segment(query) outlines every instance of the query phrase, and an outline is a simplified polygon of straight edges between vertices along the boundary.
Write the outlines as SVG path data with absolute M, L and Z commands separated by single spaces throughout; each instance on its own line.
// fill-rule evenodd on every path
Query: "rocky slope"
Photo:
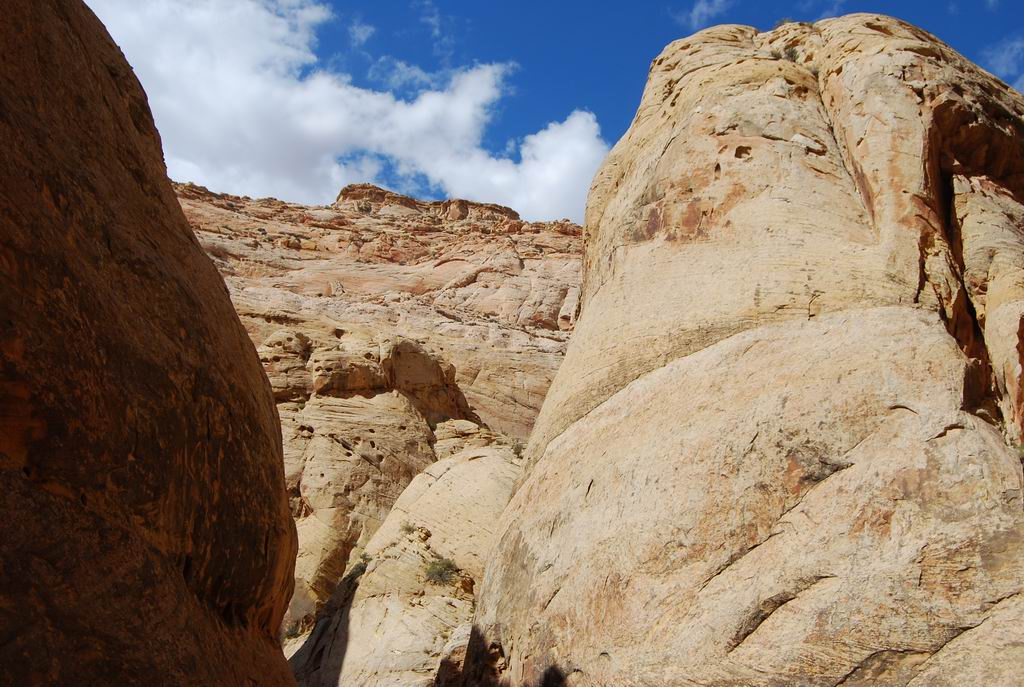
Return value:
M 344 575 L 358 562 L 397 499 L 413 479 L 450 453 L 437 427 L 480 446 L 511 447 L 526 437 L 562 357 L 577 305 L 580 267 L 579 227 L 568 222 L 525 223 L 509 208 L 461 201 L 424 202 L 366 185 L 346 187 L 331 207 L 312 207 L 215 194 L 197 186 L 179 185 L 177 196 L 195 231 L 225 277 L 238 313 L 257 346 L 275 393 L 283 429 L 286 474 L 299 536 L 296 589 L 284 624 L 290 651 L 296 651 Z M 509 494 L 487 506 L 500 510 Z
M 527 448 L 528 475 L 501 518 L 499 541 L 484 577 L 464 684 L 673 685 L 1014 685 L 1024 664 L 1024 508 L 1019 444 L 1024 318 L 1024 98 L 924 32 L 888 17 L 856 15 L 813 24 L 787 24 L 767 34 L 740 25 L 713 28 L 672 44 L 655 60 L 637 117 L 594 180 L 588 205 L 582 315 Z
M 269 385 L 219 276 L 188 227 L 165 173 L 160 142 L 142 89 L 97 18 L 78 0 L 36 0 L 4 2 L 0 39 L 6 50 L 0 65 L 0 379 L 0 651 L 0 684 L 294 685 L 276 636 L 291 590 L 296 538 L 285 491 L 279 426 Z
M 452 437 L 441 441 L 447 448 L 464 447 L 421 472 L 403 493 L 366 548 L 364 562 L 338 590 L 314 635 L 290 661 L 301 684 L 313 687 L 372 685 L 376 687 L 431 687 L 448 662 L 460 662 L 471 634 L 475 587 L 483 576 L 484 558 L 493 543 L 494 527 L 521 473 L 522 461 L 510 447 L 475 434 L 468 435 L 469 442 Z M 443 427 L 448 436 L 459 427 Z

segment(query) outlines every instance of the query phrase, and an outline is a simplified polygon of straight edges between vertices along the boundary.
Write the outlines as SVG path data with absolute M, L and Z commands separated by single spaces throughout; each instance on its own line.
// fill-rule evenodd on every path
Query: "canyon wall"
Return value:
M 78 0 L 14 0 L 2 3 L 0 83 L 0 431 L 0 683 L 11 685 L 98 684 L 149 685 L 294 685 L 276 635 L 292 591 L 296 537 L 285 490 L 279 425 L 270 386 L 218 273 L 191 232 L 166 175 L 159 138 L 143 92 L 129 66 L 96 17 Z
M 913 685 L 1014 684 L 1024 664 L 1024 508 L 1020 457 L 1024 288 L 1024 98 L 931 36 L 889 17 L 854 15 L 812 24 L 788 23 L 767 34 L 743 26 L 720 26 L 673 43 L 654 61 L 637 116 L 594 179 L 587 208 L 581 316 L 526 450 L 527 476 L 503 515 L 480 592 L 464 685 Z
M 460 200 L 420 201 L 368 185 L 347 186 L 331 206 L 310 207 L 168 184 L 157 133 L 139 82 L 96 18 L 77 0 L 4 3 L 0 99 L 0 510 L 7 520 L 0 555 L 0 682 L 14 684 L 294 684 L 280 639 L 301 685 L 429 686 L 908 685 L 1014 684 L 1024 665 L 1024 479 L 1020 446 L 1024 424 L 1024 98 L 926 33 L 891 18 L 863 14 L 760 32 L 744 26 L 719 26 L 671 44 L 654 62 L 636 119 L 593 180 L 584 235 L 570 222 L 527 223 L 509 208 Z
M 241 318 L 258 349 L 275 394 L 282 423 L 287 484 L 299 535 L 296 587 L 283 627 L 287 653 L 298 652 L 314 632 L 316 648 L 333 644 L 323 670 L 311 646 L 293 658 L 303 675 L 316 675 L 317 685 L 337 676 L 343 654 L 349 671 L 360 648 L 346 648 L 349 641 L 365 641 L 382 631 L 374 626 L 358 627 L 358 612 L 342 628 L 335 616 L 350 617 L 344 600 L 352 585 L 337 586 L 393 541 L 372 544 L 396 502 L 417 475 L 431 474 L 458 446 L 519 454 L 563 354 L 578 303 L 580 259 L 579 227 L 569 222 L 527 223 L 509 208 L 459 200 L 421 201 L 369 185 L 346 186 L 331 206 L 313 207 L 213 193 L 199 186 L 177 185 L 178 199 L 203 245 L 221 270 Z M 473 480 L 451 499 L 486 499 L 491 529 L 512 490 L 499 460 L 494 476 L 475 468 L 492 461 L 473 461 Z M 413 673 L 438 660 L 435 625 L 421 626 L 422 655 L 405 663 Z M 389 596 L 389 609 L 397 609 L 428 583 L 416 578 L 418 567 L 407 565 L 401 577 L 408 593 Z M 366 583 L 392 568 L 371 562 Z M 435 534 L 429 543 L 455 539 Z
M 462 449 L 430 466 L 410 483 L 366 548 L 362 562 L 340 586 L 311 637 L 290 660 L 301 685 L 309 687 L 334 687 L 341 685 L 387 687 L 430 687 L 461 663 L 471 637 L 476 588 L 483 575 L 485 559 L 493 543 L 494 528 L 521 473 L 522 459 L 507 445 L 497 442 L 484 445 Z M 465 442 L 442 440 L 449 449 Z

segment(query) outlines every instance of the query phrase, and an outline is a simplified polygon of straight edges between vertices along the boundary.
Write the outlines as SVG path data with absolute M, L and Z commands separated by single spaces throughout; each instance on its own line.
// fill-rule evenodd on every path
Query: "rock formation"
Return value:
M 513 449 L 455 420 L 439 428 L 439 434 L 450 438 L 439 440 L 449 448 L 467 428 L 469 443 L 484 444 L 464 449 L 431 465 L 411 482 L 365 549 L 363 562 L 338 591 L 311 637 L 291 661 L 301 684 L 310 687 L 335 687 L 339 685 L 387 687 L 432 687 L 438 674 L 449 669 L 443 662 L 452 662 L 452 654 L 464 653 L 471 634 L 475 587 L 483 577 L 484 557 L 492 545 L 495 526 L 520 474 L 521 462 Z
M 199 186 L 177 186 L 181 203 L 201 241 L 221 269 L 240 315 L 255 340 L 260 344 L 290 320 L 336 322 L 376 332 L 395 332 L 429 344 L 438 355 L 457 368 L 456 382 L 479 417 L 495 430 L 526 439 L 556 369 L 575 319 L 579 287 L 579 227 L 569 222 L 526 223 L 508 208 L 460 201 L 424 202 L 365 185 L 346 187 L 331 207 L 306 207 L 269 199 L 255 200 L 207 192 Z
M 202 187 L 179 185 L 178 197 L 197 235 L 224 275 L 237 309 L 258 350 L 274 390 L 282 423 L 287 481 L 299 534 L 296 589 L 284 623 L 288 653 L 295 652 L 317 621 L 344 574 L 359 563 L 375 532 L 412 479 L 452 451 L 449 433 L 476 446 L 509 444 L 526 438 L 562 356 L 575 316 L 579 285 L 579 227 L 568 222 L 525 223 L 509 208 L 457 200 L 424 202 L 367 185 L 347 186 L 330 207 L 311 207 L 211 193 Z M 502 507 L 507 495 L 487 507 Z
M 368 185 L 346 187 L 329 208 L 229 196 L 166 181 L 160 144 L 142 89 L 98 21 L 78 0 L 5 3 L 0 39 L 8 48 L 0 73 L 0 505 L 7 522 L 0 545 L 0 680 L 3 684 L 293 684 L 277 636 L 283 625 L 293 668 L 303 685 L 422 686 L 900 685 L 1013 685 L 1024 668 L 1024 483 L 1020 447 L 1024 425 L 1024 98 L 926 33 L 891 18 L 865 14 L 775 29 L 720 26 L 672 44 L 655 60 L 637 117 L 595 178 L 588 205 L 582 288 L 577 285 L 579 228 L 567 222 L 525 223 L 508 208 L 456 200 L 425 203 Z
M 528 475 L 505 511 L 481 590 L 465 684 L 670 685 L 1009 685 L 1024 668 L 1024 519 L 1020 443 L 1024 289 L 1024 98 L 923 31 L 884 16 L 857 15 L 810 24 L 789 23 L 767 34 L 740 25 L 713 28 L 672 44 L 654 61 L 636 120 L 596 175 L 587 208 L 582 315 L 527 448 Z
M 91 684 L 258 685 L 294 684 L 276 637 L 291 592 L 296 540 L 285 491 L 279 425 L 269 384 L 217 272 L 190 231 L 166 176 L 160 142 L 143 92 L 122 55 L 93 14 L 78 0 L 16 0 L 3 3 L 0 39 L 6 50 L 0 65 L 0 379 L 0 508 L 4 521 L 0 555 L 0 683 L 11 685 Z

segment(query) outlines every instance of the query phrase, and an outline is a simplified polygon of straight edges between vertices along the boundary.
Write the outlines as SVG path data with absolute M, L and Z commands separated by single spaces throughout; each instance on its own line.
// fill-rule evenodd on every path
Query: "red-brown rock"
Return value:
M 296 541 L 284 490 L 280 430 L 271 391 L 253 346 L 234 312 L 222 280 L 189 229 L 166 176 L 159 139 L 144 94 L 125 59 L 92 13 L 79 0 L 6 0 L 0 4 L 0 42 L 5 48 L 0 72 L 0 428 L 0 683 L 8 685 L 61 684 L 272 685 L 293 683 L 275 635 L 290 596 Z

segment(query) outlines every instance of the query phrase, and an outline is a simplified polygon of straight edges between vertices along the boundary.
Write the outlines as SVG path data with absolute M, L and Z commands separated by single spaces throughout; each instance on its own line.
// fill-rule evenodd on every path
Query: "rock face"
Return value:
M 387 515 L 397 498 L 414 477 L 436 461 L 434 428 L 438 418 L 466 418 L 472 416 L 452 379 L 452 367 L 444 368 L 415 343 L 405 340 L 377 342 L 357 339 L 349 332 L 341 349 L 318 349 L 321 354 L 309 358 L 314 371 L 316 394 L 299 406 L 291 404 L 281 409 L 287 434 L 285 466 L 299 534 L 300 548 L 296 569 L 296 588 L 286 621 L 301 630 L 309 628 L 321 603 L 331 596 L 350 559 L 354 560 Z M 324 384 L 317 383 L 328 376 L 334 379 Z
M 275 635 L 291 593 L 296 540 L 285 491 L 279 426 L 270 387 L 218 274 L 191 233 L 166 176 L 160 144 L 142 89 L 97 18 L 78 0 L 37 0 L 4 2 L 0 36 L 6 52 L 0 64 L 0 398 L 0 508 L 4 521 L 0 554 L 0 683 L 14 685 L 87 684 L 294 684 Z
M 457 370 L 456 382 L 471 406 L 488 427 L 526 440 L 562 356 L 578 303 L 580 262 L 579 227 L 569 222 L 526 223 L 508 208 L 462 201 L 422 202 L 368 185 L 346 186 L 331 207 L 306 207 L 269 199 L 255 200 L 211 193 L 200 187 L 179 184 L 177 190 L 185 212 L 203 244 L 221 269 L 240 315 L 258 345 L 290 322 L 323 321 L 338 327 L 398 334 L 423 342 Z
M 494 528 L 521 471 L 521 461 L 514 451 L 484 430 L 466 432 L 468 423 L 453 421 L 439 428 L 444 446 L 475 444 L 433 464 L 411 482 L 365 549 L 363 564 L 342 584 L 311 637 L 291 661 L 300 683 L 309 687 L 362 686 L 371 687 L 432 687 L 437 676 L 457 669 L 470 637 L 475 588 L 484 573 L 484 557 L 492 545 Z
M 396 500 L 416 475 L 451 453 L 450 441 L 436 434 L 437 426 L 457 420 L 479 445 L 482 427 L 525 440 L 561 359 L 575 316 L 579 286 L 579 227 L 566 222 L 528 224 L 507 208 L 460 201 L 422 202 L 368 185 L 346 187 L 331 207 L 312 207 L 214 194 L 198 186 L 177 186 L 181 205 L 203 244 L 224 275 L 239 314 L 257 347 L 275 393 L 282 424 L 287 482 L 299 535 L 296 589 L 284 623 L 289 652 L 296 651 L 348 569 L 356 565 Z
M 889 17 L 857 15 L 811 24 L 787 24 L 768 34 L 737 25 L 713 28 L 672 44 L 656 59 L 634 124 L 597 173 L 588 203 L 582 315 L 527 449 L 528 475 L 506 510 L 481 589 L 465 684 L 669 685 L 905 685 L 1014 684 L 1024 666 L 1024 507 L 1019 453 L 1024 282 L 1024 99 L 931 36 Z

